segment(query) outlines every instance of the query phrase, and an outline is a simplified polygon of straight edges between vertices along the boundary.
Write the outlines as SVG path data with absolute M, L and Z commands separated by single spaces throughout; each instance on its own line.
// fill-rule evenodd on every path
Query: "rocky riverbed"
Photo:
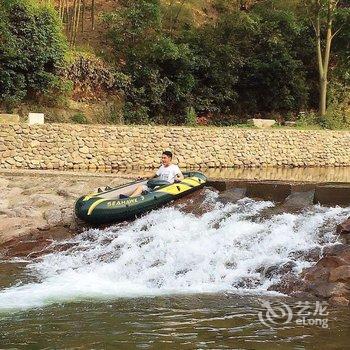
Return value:
M 43 174 L 44 173 L 28 172 L 4 172 L 0 174 L 0 189 L 1 193 L 0 204 L 0 244 L 22 236 L 35 235 L 39 235 L 45 232 L 48 237 L 50 232 L 57 232 L 61 230 L 67 234 L 75 232 L 79 230 L 80 225 L 78 225 L 74 216 L 74 202 L 80 196 L 96 189 L 107 185 L 114 186 L 127 182 L 127 179 L 118 177 L 110 174 L 77 174 L 60 172 Z
M 310 251 L 310 259 L 316 261 L 314 265 L 303 270 L 301 275 L 297 276 L 293 274 L 291 266 L 282 266 L 286 273 L 279 283 L 270 287 L 270 290 L 281 292 L 285 294 L 297 297 L 324 299 L 333 305 L 346 306 L 350 306 L 350 247 L 349 243 L 350 233 L 350 217 L 347 221 L 339 225 L 335 233 L 341 235 L 344 243 L 340 243 L 326 248 L 321 252 L 315 251 Z

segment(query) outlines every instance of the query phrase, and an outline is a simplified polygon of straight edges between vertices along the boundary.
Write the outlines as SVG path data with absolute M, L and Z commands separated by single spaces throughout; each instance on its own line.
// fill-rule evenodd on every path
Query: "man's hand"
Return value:
M 174 182 L 174 183 L 178 183 L 182 181 L 181 177 L 180 177 L 178 173 L 175 177 Z
M 184 177 L 182 173 L 178 174 L 177 174 L 175 178 L 177 180 L 180 182 L 184 179 Z

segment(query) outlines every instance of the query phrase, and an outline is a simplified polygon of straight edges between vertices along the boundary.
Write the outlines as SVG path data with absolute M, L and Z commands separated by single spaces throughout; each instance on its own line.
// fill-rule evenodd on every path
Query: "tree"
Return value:
M 26 0 L 5 0 L 0 3 L 0 101 L 9 109 L 26 98 L 36 99 L 46 94 L 48 95 L 54 90 L 60 89 L 62 83 L 57 75 L 64 62 L 64 56 L 66 48 L 66 43 L 61 31 L 62 29 L 56 11 L 49 5 L 36 3 Z
M 231 115 L 230 119 L 224 122 L 236 122 L 240 119 L 244 120 L 249 115 L 260 114 L 296 112 L 307 105 L 309 91 L 306 79 L 306 69 L 303 63 L 303 58 L 299 53 L 300 41 L 307 41 L 304 32 L 304 27 L 293 13 L 277 10 L 272 10 L 257 6 L 248 13 L 236 10 L 221 16 L 217 23 L 200 28 L 194 32 L 190 47 L 196 56 L 195 78 L 197 83 L 193 91 L 196 111 L 202 114 L 212 114 L 216 119 L 223 115 Z M 306 56 L 305 61 L 310 61 L 310 54 L 302 48 L 302 53 Z
M 333 30 L 333 25 L 339 2 L 339 0 L 312 0 L 310 5 L 310 0 L 306 6 L 310 18 L 315 32 L 315 39 L 319 77 L 319 112 L 320 116 L 325 116 L 327 109 L 327 91 L 329 70 L 332 42 L 334 38 L 341 29 Z
M 125 91 L 125 100 L 124 117 L 126 121 L 131 123 L 146 122 L 180 123 L 184 121 L 185 111 L 190 99 L 190 92 L 194 84 L 192 72 L 193 56 L 187 44 L 177 42 L 162 26 L 163 14 L 161 10 L 160 0 L 127 0 L 124 7 L 118 11 L 110 13 L 104 17 L 110 28 L 109 35 L 113 44 L 117 66 L 120 71 L 130 77 L 131 83 Z

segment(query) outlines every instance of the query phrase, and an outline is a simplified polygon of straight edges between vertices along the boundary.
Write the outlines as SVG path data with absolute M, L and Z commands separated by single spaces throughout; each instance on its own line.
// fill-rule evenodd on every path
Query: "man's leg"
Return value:
M 144 189 L 144 185 L 139 185 L 136 189 L 130 196 L 131 197 L 135 197 L 141 195 L 141 193 L 142 193 Z
M 143 184 L 145 185 L 139 185 L 136 189 L 130 196 L 131 197 L 135 197 L 141 195 L 143 191 L 147 192 L 151 191 L 150 190 L 147 185 Z

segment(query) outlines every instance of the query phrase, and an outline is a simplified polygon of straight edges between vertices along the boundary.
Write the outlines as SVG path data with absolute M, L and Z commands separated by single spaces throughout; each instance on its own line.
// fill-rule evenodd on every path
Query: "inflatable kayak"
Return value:
M 103 191 L 97 192 L 83 196 L 76 201 L 75 210 L 77 217 L 88 223 L 97 224 L 101 224 L 119 222 L 130 219 L 191 193 L 203 187 L 207 180 L 206 176 L 199 172 L 188 172 L 183 174 L 185 178 L 181 182 L 170 184 L 157 178 L 146 181 L 136 181 L 128 184 L 113 188 L 109 188 Z M 120 196 L 127 193 L 131 193 L 136 189 L 138 185 L 147 185 L 151 190 L 136 197 L 120 198 Z

